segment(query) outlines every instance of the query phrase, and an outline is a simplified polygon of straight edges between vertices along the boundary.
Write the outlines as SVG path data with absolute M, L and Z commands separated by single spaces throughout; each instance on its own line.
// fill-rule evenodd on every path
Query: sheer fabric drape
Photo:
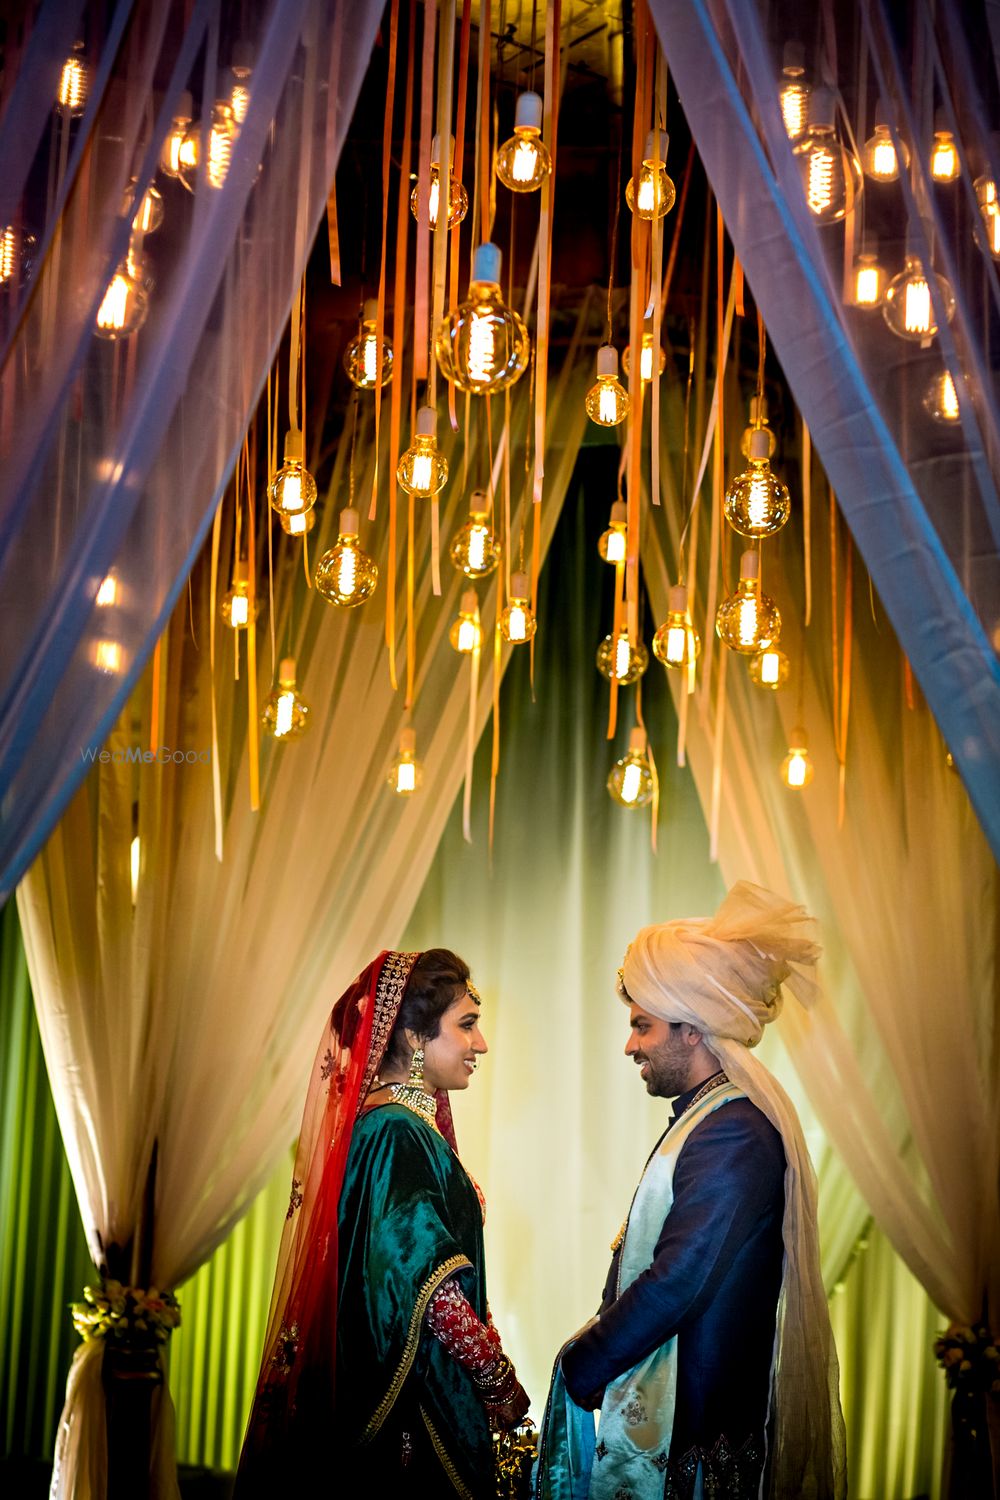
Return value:
M 36 242 L 4 289 L 0 317 L 0 429 L 5 457 L 0 488 L 0 893 L 8 894 L 39 848 L 84 773 L 81 751 L 102 744 L 164 625 L 203 538 L 277 345 L 319 221 L 380 18 L 382 1 L 267 0 L 237 9 L 214 0 L 70 4 L 48 1 L 9 18 L 0 137 L 0 226 L 12 225 L 20 247 Z M 148 301 L 147 319 L 132 335 L 112 341 L 96 336 L 94 323 L 116 269 L 131 259 Z M 251 65 L 245 117 L 229 147 L 228 169 L 208 174 L 208 127 L 216 100 L 229 101 L 236 81 L 229 67 L 237 45 Z M 157 169 L 161 150 L 187 89 L 201 128 L 202 169 L 189 174 L 194 192 Z M 88 88 L 79 118 L 53 108 L 63 65 L 72 55 L 87 68 Z M 131 237 L 139 198 L 151 181 L 163 196 L 163 224 L 153 233 Z

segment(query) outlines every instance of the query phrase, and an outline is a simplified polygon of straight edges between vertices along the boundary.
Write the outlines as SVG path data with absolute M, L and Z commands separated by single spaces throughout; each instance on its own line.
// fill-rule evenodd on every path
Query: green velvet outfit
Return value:
M 486 1498 L 494 1495 L 492 1440 L 483 1405 L 472 1380 L 424 1325 L 427 1305 L 436 1288 L 455 1274 L 478 1318 L 487 1319 L 481 1203 L 474 1186 L 446 1140 L 412 1110 L 395 1103 L 375 1107 L 361 1116 L 354 1128 L 339 1205 L 339 1292 L 336 1369 L 335 1452 L 370 1475 L 369 1494 Z

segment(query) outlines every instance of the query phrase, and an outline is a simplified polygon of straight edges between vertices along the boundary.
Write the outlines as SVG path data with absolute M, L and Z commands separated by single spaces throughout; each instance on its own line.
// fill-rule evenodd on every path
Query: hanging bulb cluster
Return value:
M 930 175 L 935 182 L 945 184 L 955 181 L 960 175 L 961 169 L 959 156 L 952 131 L 947 128 L 947 117 L 944 110 L 940 109 L 935 114 L 935 125 L 929 163 Z
M 251 622 L 256 619 L 259 611 L 259 604 L 256 596 L 251 603 L 249 595 L 249 570 L 247 560 L 237 559 L 234 563 L 230 588 L 219 605 L 220 616 L 225 624 L 234 631 L 246 630 Z
M 270 505 L 280 515 L 290 516 L 306 512 L 315 504 L 318 492 L 315 479 L 304 466 L 302 432 L 291 428 L 286 435 L 282 465 L 271 478 L 268 487 L 268 497 Z
M 588 416 L 599 425 L 608 427 L 619 425 L 627 416 L 630 406 L 630 397 L 618 378 L 618 353 L 611 344 L 601 345 L 597 352 L 597 379 L 586 395 L 585 406 Z
M 923 406 L 933 420 L 944 425 L 951 425 L 959 422 L 961 415 L 957 390 L 950 371 L 946 369 L 933 377 L 923 397 Z
M 790 660 L 777 646 L 771 646 L 750 658 L 748 670 L 751 680 L 755 685 L 773 691 L 780 689 L 787 681 L 790 671 Z
M 670 589 L 667 618 L 655 633 L 653 641 L 653 654 L 666 668 L 687 668 L 698 658 L 701 648 L 701 639 L 690 619 L 688 604 L 688 591 L 685 585 L 679 584 Z
M 801 790 L 812 782 L 814 774 L 813 763 L 809 755 L 806 731 L 800 727 L 796 727 L 791 733 L 788 752 L 781 765 L 781 775 L 785 785 L 791 790 Z
M 615 501 L 611 508 L 608 528 L 602 533 L 598 543 L 598 552 L 603 561 L 612 565 L 625 563 L 627 550 L 627 507 L 623 501 Z
M 599 672 L 610 681 L 617 681 L 619 685 L 628 685 L 638 680 L 647 670 L 649 663 L 648 651 L 643 643 L 637 639 L 634 645 L 630 643 L 628 629 L 621 629 L 616 637 L 613 633 L 604 638 L 597 649 L 596 664 Z
M 381 367 L 378 358 L 377 326 L 378 304 L 377 299 L 367 299 L 364 304 L 359 335 L 348 345 L 343 358 L 344 368 L 353 385 L 358 389 L 369 390 L 379 385 L 385 388 L 392 380 L 394 364 L 394 353 L 391 342 L 383 335 Z
M 799 41 L 788 41 L 784 45 L 782 74 L 779 83 L 779 99 L 783 122 L 790 141 L 795 142 L 805 133 L 809 118 L 810 85 L 804 81 L 804 47 Z
M 473 258 L 472 275 L 467 299 L 449 316 L 443 320 L 436 335 L 435 352 L 441 372 L 448 381 L 463 391 L 478 395 L 493 394 L 510 386 L 520 378 L 529 362 L 530 341 L 522 319 L 503 302 L 500 284 L 502 260 L 500 249 L 489 241 L 477 247 Z
M 955 313 L 955 298 L 950 285 L 945 277 L 933 271 L 926 272 L 914 241 L 911 237 L 908 241 L 903 270 L 891 281 L 885 293 L 882 309 L 887 326 L 899 337 L 909 341 L 926 344 L 938 333 L 938 327 L 929 278 L 934 278 L 946 321 L 950 323 Z
M 308 727 L 309 706 L 299 693 L 296 682 L 296 663 L 294 658 L 289 657 L 281 660 L 279 667 L 278 685 L 268 696 L 261 716 L 264 727 L 275 740 L 283 742 L 301 737 Z
M 436 414 L 433 407 L 423 406 L 417 411 L 416 430 L 413 441 L 400 457 L 397 467 L 397 480 L 404 491 L 419 498 L 430 498 L 442 489 L 448 478 L 448 463 L 436 446 Z
M 886 117 L 881 98 L 876 107 L 873 135 L 866 141 L 862 154 L 862 165 L 865 173 L 870 179 L 884 184 L 898 180 L 901 167 L 904 171 L 909 168 L 910 155 L 905 143 L 900 140 L 898 153 Z
M 441 181 L 440 164 L 441 157 L 439 136 L 435 135 L 432 140 L 430 160 L 428 198 L 428 220 L 431 231 L 437 228 L 440 206 Z M 447 228 L 453 228 L 465 218 L 468 206 L 468 196 L 464 185 L 454 177 L 449 168 L 449 183 Z M 419 196 L 420 184 L 416 183 L 411 193 L 410 204 L 411 213 L 415 219 L 419 216 Z M 453 161 L 455 144 L 453 136 L 450 140 L 449 162 Z
M 633 178 L 629 179 L 626 189 L 626 199 L 628 206 L 635 216 L 641 219 L 652 220 L 664 217 L 673 207 L 676 196 L 675 185 L 667 173 L 665 165 L 669 142 L 666 131 L 654 130 L 649 132 L 646 139 L 638 182 Z
M 452 624 L 449 631 L 449 641 L 453 649 L 460 655 L 470 655 L 481 646 L 482 636 L 477 596 L 474 589 L 467 589 L 462 594 L 458 616 Z
M 874 309 L 882 304 L 886 288 L 886 274 L 879 260 L 877 236 L 871 235 L 866 236 L 863 250 L 856 258 L 852 269 L 851 286 L 851 300 L 853 305 L 861 309 Z
M 496 160 L 496 172 L 502 183 L 512 191 L 524 193 L 538 190 L 551 171 L 552 166 L 550 153 L 541 139 L 543 112 L 543 101 L 537 93 L 525 92 L 518 97 L 515 113 L 514 134 L 499 149 Z
M 401 730 L 398 753 L 391 765 L 387 782 L 397 796 L 406 797 L 416 792 L 422 783 L 423 769 L 422 765 L 416 758 L 416 733 L 411 727 Z
M 651 383 L 653 376 L 654 354 L 654 339 L 651 318 L 644 321 L 640 350 L 640 378 L 643 384 Z M 627 376 L 631 371 L 631 345 L 626 345 L 622 355 L 622 367 Z M 656 352 L 658 370 L 661 375 L 665 369 L 666 357 L 664 349 L 660 346 Z
M 741 535 L 755 539 L 762 539 L 773 535 L 787 523 L 791 510 L 790 494 L 787 488 L 770 469 L 769 458 L 772 436 L 768 430 L 761 428 L 752 430 L 750 440 L 749 467 L 734 478 L 725 492 L 724 513 L 730 525 Z
M 749 550 L 741 554 L 740 581 L 736 591 L 725 599 L 717 611 L 716 632 L 723 644 L 742 654 L 752 655 L 773 645 L 779 638 L 781 625 L 780 614 L 773 600 L 761 591 L 759 557 L 757 551 Z
M 500 559 L 500 545 L 489 524 L 489 503 L 487 494 L 481 490 L 475 490 L 470 497 L 468 519 L 455 535 L 449 551 L 450 559 L 457 570 L 470 578 L 483 578 L 495 571 Z
M 317 567 L 314 582 L 319 593 L 329 602 L 340 607 L 351 608 L 363 603 L 371 596 L 377 586 L 378 570 L 376 563 L 359 547 L 359 513 L 354 507 L 341 510 L 338 539 L 334 547 L 324 553 Z
M 655 788 L 654 776 L 649 762 L 646 731 L 640 727 L 634 727 L 630 733 L 628 752 L 613 765 L 607 780 L 607 789 L 613 800 L 620 805 L 629 808 L 644 806 L 651 801 Z
M 73 51 L 63 64 L 57 89 L 57 106 L 61 114 L 67 118 L 79 117 L 84 111 L 87 99 L 89 84 L 88 70 L 82 58 L 83 42 L 74 45 Z
M 793 146 L 808 205 L 818 223 L 828 225 L 842 220 L 853 206 L 862 189 L 862 172 L 857 157 L 840 142 L 835 129 L 835 99 L 832 89 L 821 88 L 814 91 L 811 98 L 809 127 Z
M 530 589 L 528 575 L 522 571 L 511 574 L 509 603 L 502 613 L 500 619 L 500 628 L 504 639 L 511 645 L 523 644 L 531 640 L 537 630 L 537 621 L 529 603 Z

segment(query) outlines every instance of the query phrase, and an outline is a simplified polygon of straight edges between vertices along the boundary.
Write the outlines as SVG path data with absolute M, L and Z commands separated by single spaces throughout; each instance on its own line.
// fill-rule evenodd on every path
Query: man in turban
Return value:
M 618 1237 L 599 1315 L 560 1352 L 543 1426 L 537 1493 L 544 1500 L 699 1500 L 714 1497 L 834 1500 L 846 1493 L 843 1423 L 839 1405 L 836 1355 L 819 1267 L 815 1179 L 794 1106 L 771 1073 L 751 1054 L 765 1028 L 781 1011 L 783 984 L 807 1007 L 818 993 L 811 973 L 819 955 L 814 924 L 803 909 L 744 881 L 733 888 L 713 919 L 670 922 L 642 929 L 626 953 L 618 990 L 631 1011 L 627 1054 L 638 1064 L 650 1095 L 674 1098 L 673 1115 L 650 1157 Z M 595 1440 L 592 1410 L 601 1413 Z

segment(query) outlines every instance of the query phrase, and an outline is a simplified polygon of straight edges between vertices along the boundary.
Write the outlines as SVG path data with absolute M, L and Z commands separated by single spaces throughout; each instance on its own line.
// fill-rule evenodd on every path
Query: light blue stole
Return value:
M 662 1500 L 672 1431 L 676 1389 L 677 1339 L 673 1337 L 607 1387 L 595 1438 L 593 1414 L 577 1406 L 568 1395 L 557 1358 L 541 1433 L 536 1480 L 537 1500 L 613 1500 L 624 1491 L 634 1500 Z M 679 1152 L 694 1129 L 716 1108 L 746 1095 L 728 1080 L 693 1103 L 670 1129 L 646 1166 L 630 1208 L 617 1270 L 619 1294 L 652 1264 L 655 1248 L 673 1200 L 673 1176 Z

